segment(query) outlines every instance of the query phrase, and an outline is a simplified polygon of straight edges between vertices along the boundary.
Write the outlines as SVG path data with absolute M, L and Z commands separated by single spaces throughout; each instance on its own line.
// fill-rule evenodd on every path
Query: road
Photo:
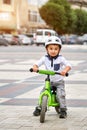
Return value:
M 28 71 L 32 66 L 39 58 L 45 54 L 46 54 L 44 46 L 18 46 L 0 47 L 0 113 L 0 130 L 29 130 L 29 129 L 33 130 L 37 130 L 47 128 L 45 129 L 57 130 L 59 127 L 59 130 L 87 130 L 87 77 L 87 46 L 75 45 L 76 46 L 70 45 L 63 45 L 63 47 L 61 51 L 61 54 L 65 56 L 70 62 L 72 65 L 72 70 L 71 70 L 68 78 L 65 78 L 66 84 L 66 94 L 68 111 L 68 115 L 67 120 L 60 120 L 55 112 L 53 108 L 52 108 L 48 111 L 46 119 L 46 123 L 43 125 L 39 123 L 39 119 L 35 117 L 32 116 L 32 113 L 37 103 L 38 98 L 40 90 L 41 90 L 44 83 L 44 76 L 33 73 L 31 73 Z

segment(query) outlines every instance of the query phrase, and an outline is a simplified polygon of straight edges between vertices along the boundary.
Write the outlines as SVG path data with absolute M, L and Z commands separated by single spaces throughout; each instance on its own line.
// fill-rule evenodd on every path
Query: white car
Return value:
M 51 36 L 58 36 L 58 35 L 54 30 L 48 29 L 37 29 L 36 31 L 36 35 L 34 37 L 34 43 L 37 45 L 41 45 L 39 44 L 44 45 L 45 45 L 46 40 Z
M 30 38 L 22 34 L 18 35 L 20 40 L 21 40 L 22 45 L 30 45 L 31 43 L 31 42 Z

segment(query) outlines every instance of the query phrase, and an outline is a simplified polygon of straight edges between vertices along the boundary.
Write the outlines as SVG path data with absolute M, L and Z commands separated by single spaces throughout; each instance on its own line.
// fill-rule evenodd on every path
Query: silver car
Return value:
M 78 44 L 87 45 L 87 34 L 85 34 L 83 35 L 78 37 Z
M 30 45 L 31 43 L 31 42 L 30 38 L 22 34 L 18 35 L 18 36 L 20 40 L 22 45 Z

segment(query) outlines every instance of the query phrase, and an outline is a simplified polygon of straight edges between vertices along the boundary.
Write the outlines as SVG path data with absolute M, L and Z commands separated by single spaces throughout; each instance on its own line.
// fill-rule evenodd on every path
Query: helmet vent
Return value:
M 55 41 L 59 42 L 59 40 L 57 38 Z
M 49 39 L 48 42 L 51 42 L 53 40 Z

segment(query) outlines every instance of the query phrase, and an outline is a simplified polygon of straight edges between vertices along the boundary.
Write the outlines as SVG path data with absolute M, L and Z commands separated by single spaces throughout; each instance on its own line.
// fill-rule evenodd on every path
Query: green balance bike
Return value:
M 57 102 L 56 97 L 56 87 L 55 86 L 51 86 L 50 83 L 50 75 L 60 74 L 59 75 L 61 74 L 59 73 L 54 71 L 44 70 L 38 70 L 37 73 L 42 74 L 48 75 L 47 76 L 45 80 L 45 87 L 44 91 L 40 94 L 39 101 L 39 106 L 41 106 L 40 119 L 40 123 L 44 123 L 45 119 L 45 115 L 47 110 L 50 106 L 53 107 L 55 107 L 56 112 L 59 114 L 60 113 L 60 109 L 58 108 L 60 108 L 60 104 Z M 33 72 L 33 70 L 31 67 L 30 72 Z M 68 73 L 65 75 L 68 76 Z

